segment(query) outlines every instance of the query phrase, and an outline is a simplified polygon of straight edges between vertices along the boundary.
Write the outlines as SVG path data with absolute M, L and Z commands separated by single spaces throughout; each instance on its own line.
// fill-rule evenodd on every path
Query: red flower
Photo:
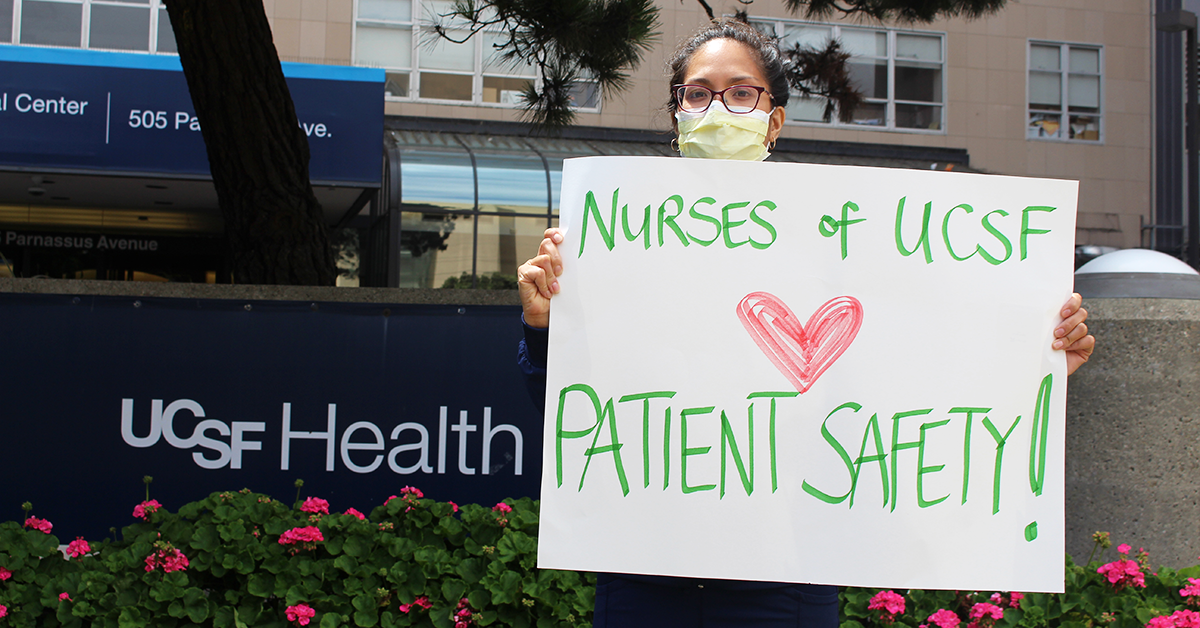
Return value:
M 512 507 L 506 503 L 502 502 L 498 502 L 491 510 L 498 512 L 508 513 L 512 512 Z
M 160 503 L 156 500 L 147 500 L 137 505 L 133 510 L 133 516 L 147 521 L 149 515 L 152 514 L 162 507 Z
M 53 526 L 49 521 L 31 516 L 25 521 L 24 526 L 38 530 L 46 534 L 50 534 Z
M 149 572 L 161 567 L 164 573 L 168 573 L 186 570 L 189 564 L 187 557 L 181 552 L 168 543 L 157 543 L 154 545 L 160 549 L 146 557 L 145 562 L 146 566 L 144 571 Z
M 1123 559 L 1103 565 L 1097 569 L 1098 573 L 1105 576 L 1116 592 L 1130 585 L 1145 588 L 1144 576 L 1137 562 L 1127 559 Z
M 287 620 L 295 623 L 301 626 L 306 626 L 315 615 L 315 610 L 305 604 L 301 603 L 294 606 L 287 607 L 285 613 Z
M 280 538 L 279 544 L 289 545 L 297 543 L 306 544 L 324 541 L 323 535 L 319 528 L 312 526 L 294 528 L 283 533 Z
M 364 514 L 357 510 L 353 508 L 348 508 L 343 514 L 353 516 L 361 520 L 365 520 L 366 518 Z
M 401 489 L 401 494 L 406 497 L 423 498 L 424 496 L 423 492 L 419 489 L 410 486 L 406 486 Z
M 67 555 L 71 557 L 77 558 L 90 552 L 91 550 L 88 542 L 81 537 L 77 537 L 77 539 L 69 543 L 66 550 Z
M 70 596 L 68 592 L 63 592 L 59 594 L 58 598 L 62 601 L 73 601 Z
M 884 611 L 879 618 L 883 623 L 888 624 L 893 623 L 897 615 L 905 613 L 905 600 L 902 596 L 890 590 L 881 591 L 871 598 L 868 608 L 870 610 L 880 610 Z
M 1 604 L 0 605 L 0 618 L 1 618 L 5 617 L 8 613 L 8 609 L 5 605 Z
M 329 506 L 328 501 L 320 498 L 312 497 L 308 497 L 299 509 L 302 511 L 317 514 L 329 514 Z
M 4 567 L 0 567 L 0 581 L 5 581 L 11 578 L 12 572 Z
M 426 610 L 430 609 L 432 605 L 427 596 L 421 595 L 416 598 L 411 604 L 403 604 L 399 605 L 399 610 L 404 613 L 409 613 L 413 607 L 419 607 Z
M 452 507 L 452 512 L 456 513 L 459 511 L 459 507 L 456 503 L 452 501 L 448 501 L 447 503 L 449 503 Z

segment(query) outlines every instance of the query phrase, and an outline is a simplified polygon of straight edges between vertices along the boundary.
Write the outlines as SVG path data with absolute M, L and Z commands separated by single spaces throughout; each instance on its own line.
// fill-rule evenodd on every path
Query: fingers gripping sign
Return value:
M 563 274 L 563 265 L 559 247 L 564 242 L 564 231 L 558 228 L 551 228 L 546 230 L 537 255 L 523 263 L 517 270 L 519 291 L 525 323 L 534 328 L 547 328 L 549 323 L 550 299 L 561 290 L 558 278 Z
M 1068 376 L 1088 360 L 1094 348 L 1096 338 L 1088 333 L 1088 327 L 1084 322 L 1088 315 L 1086 309 L 1082 308 L 1082 296 L 1075 292 L 1064 306 L 1061 312 L 1063 320 L 1054 330 L 1055 341 L 1052 346 L 1054 350 L 1062 350 L 1066 352 Z

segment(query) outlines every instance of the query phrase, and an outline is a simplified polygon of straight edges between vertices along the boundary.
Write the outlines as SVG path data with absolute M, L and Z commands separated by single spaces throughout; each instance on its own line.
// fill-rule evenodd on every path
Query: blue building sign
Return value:
M 178 57 L 138 54 L 0 45 L 0 166 L 78 171 L 109 171 L 145 174 L 209 175 L 207 153 Z M 283 69 L 299 121 L 310 145 L 310 177 L 314 182 L 377 187 L 381 178 L 380 155 L 383 132 L 384 70 L 338 66 L 283 63 Z
M 410 484 L 437 500 L 490 505 L 506 497 L 537 496 L 541 472 L 542 422 L 514 359 L 521 329 L 516 306 L 396 305 L 50 295 L 0 294 L 5 320 L 0 340 L 12 360 L 2 379 L 3 402 L 0 420 L 0 459 L 5 464 L 0 492 L 0 522 L 19 518 L 21 502 L 31 501 L 36 515 L 51 520 L 60 539 L 109 536 L 108 528 L 132 524 L 131 509 L 144 499 L 142 476 L 153 476 L 150 495 L 172 510 L 215 491 L 250 489 L 290 502 L 296 495 L 295 478 L 306 481 L 301 495 L 324 497 L 339 512 L 351 507 L 366 512 Z

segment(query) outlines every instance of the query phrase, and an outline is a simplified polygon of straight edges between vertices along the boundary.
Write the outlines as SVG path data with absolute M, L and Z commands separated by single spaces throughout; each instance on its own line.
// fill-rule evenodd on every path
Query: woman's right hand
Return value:
M 548 328 L 549 322 L 550 298 L 561 290 L 558 278 L 563 272 L 562 259 L 558 249 L 564 238 L 561 229 L 551 228 L 546 230 L 537 255 L 520 266 L 517 271 L 518 285 L 525 323 L 534 328 Z

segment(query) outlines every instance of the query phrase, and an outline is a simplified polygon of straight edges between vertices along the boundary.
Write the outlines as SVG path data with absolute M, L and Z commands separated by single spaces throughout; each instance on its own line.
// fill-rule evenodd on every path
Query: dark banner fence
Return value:
M 295 479 L 305 480 L 301 495 L 323 497 L 338 512 L 353 507 L 366 513 L 408 484 L 437 499 L 491 504 L 505 497 L 536 496 L 541 472 L 541 421 L 516 367 L 515 351 L 521 332 L 516 306 L 386 305 L 52 295 L 0 294 L 1 332 L 8 366 L 0 380 L 3 397 L 0 413 L 0 520 L 18 520 L 24 500 L 33 502 L 35 515 L 51 520 L 60 539 L 102 537 L 132 522 L 131 509 L 144 498 L 143 475 L 154 476 L 150 495 L 172 510 L 215 491 L 248 488 L 290 502 L 296 497 Z

